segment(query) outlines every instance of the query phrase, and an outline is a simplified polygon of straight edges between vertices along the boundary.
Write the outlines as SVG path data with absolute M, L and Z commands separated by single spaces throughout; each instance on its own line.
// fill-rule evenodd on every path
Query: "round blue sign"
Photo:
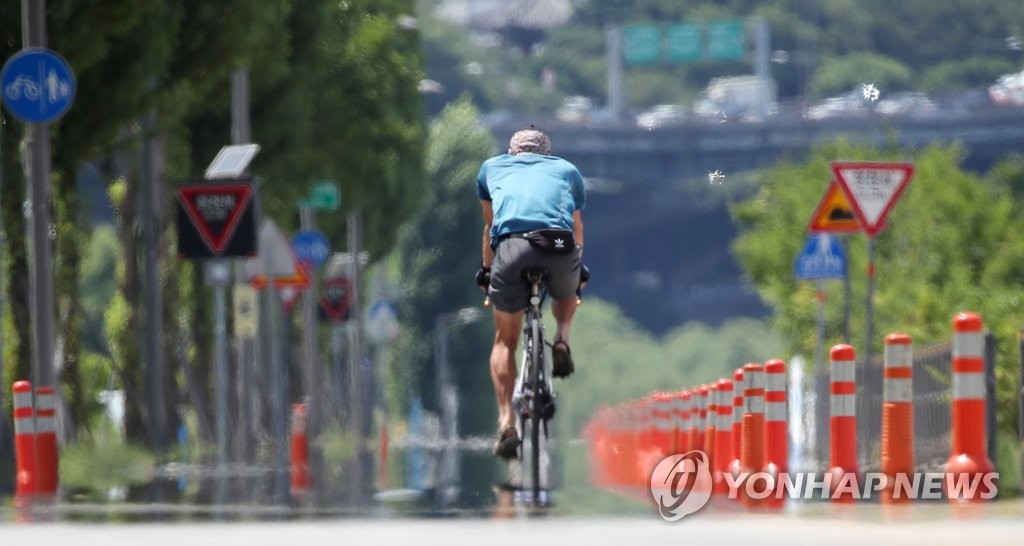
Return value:
M 0 93 L 3 103 L 14 116 L 27 123 L 49 123 L 61 117 L 70 107 L 75 95 L 75 84 L 74 75 L 69 65 L 61 56 L 50 50 L 39 48 L 29 48 L 21 51 L 9 58 L 0 72 Z
M 292 244 L 296 257 L 298 261 L 318 267 L 324 263 L 329 256 L 330 250 L 328 241 L 324 234 L 315 230 L 307 230 L 298 232 L 293 238 Z

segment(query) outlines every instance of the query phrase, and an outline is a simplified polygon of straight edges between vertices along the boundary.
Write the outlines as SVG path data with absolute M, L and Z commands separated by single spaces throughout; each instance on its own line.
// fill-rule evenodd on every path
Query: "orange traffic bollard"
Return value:
M 671 394 L 659 391 L 652 395 L 653 401 L 651 408 L 651 414 L 655 445 L 662 454 L 662 457 L 673 454 L 675 449 L 674 440 L 675 435 L 674 422 L 674 401 Z
M 757 363 L 751 363 L 744 366 L 743 411 L 741 430 L 742 439 L 740 461 L 741 467 L 740 472 L 749 475 L 763 471 L 764 463 L 764 434 L 765 430 L 764 419 L 764 367 Z M 759 504 L 756 500 L 746 494 L 746 488 L 742 488 L 744 492 L 741 497 L 745 504 Z
M 50 386 L 41 386 L 36 389 L 36 449 L 38 478 L 37 482 L 38 494 L 51 496 L 56 494 L 59 481 L 59 474 L 58 470 L 59 462 L 56 429 L 55 403 L 54 388 Z
M 771 489 L 773 495 L 767 499 L 770 506 L 782 506 L 781 497 L 774 494 L 779 486 L 778 479 L 781 474 L 788 471 L 788 435 L 785 363 L 778 359 L 770 359 L 765 364 L 765 471 L 775 478 L 774 485 Z
M 708 386 L 708 401 L 704 429 L 703 450 L 706 454 L 713 473 L 716 447 L 716 437 L 718 422 L 718 387 L 717 383 L 713 383 Z
M 770 359 L 765 364 L 766 381 L 765 396 L 765 448 L 766 470 L 774 475 L 788 470 L 788 444 L 786 378 L 786 364 L 780 359 Z
M 911 337 L 902 333 L 892 333 L 885 338 L 883 380 L 883 395 L 881 449 L 881 469 L 887 478 L 881 499 L 883 503 L 902 503 L 910 500 L 904 488 L 895 488 L 897 474 L 903 474 L 905 478 L 912 480 L 911 474 L 914 470 L 914 441 L 912 376 L 913 372 L 912 341 Z
M 676 449 L 677 454 L 685 453 L 690 450 L 689 437 L 689 432 L 691 420 L 692 406 L 692 398 L 690 390 L 682 390 L 676 394 L 677 414 Z
M 740 458 L 742 447 L 742 434 L 741 430 L 743 410 L 743 394 L 744 384 L 743 367 L 735 369 L 733 376 L 734 387 L 733 406 L 733 413 L 731 423 L 731 428 L 732 452 L 733 458 L 729 466 L 729 471 L 734 477 L 738 477 L 741 466 Z
M 296 403 L 293 407 L 291 434 L 291 491 L 293 495 L 306 495 L 310 489 L 311 479 L 309 469 L 309 455 L 307 435 L 306 404 Z
M 728 484 L 724 476 L 729 471 L 729 466 L 733 458 L 732 447 L 732 432 L 733 394 L 734 386 L 731 380 L 723 378 L 717 382 L 717 391 L 718 399 L 716 420 L 717 419 L 714 457 L 712 466 L 714 489 L 715 493 L 728 493 Z
M 830 352 L 831 364 L 831 396 L 830 441 L 831 455 L 830 468 L 831 478 L 830 487 L 832 494 L 831 499 L 836 502 L 852 502 L 856 497 L 854 491 L 860 491 L 857 456 L 857 442 L 855 362 L 856 356 L 854 348 L 850 345 L 840 344 L 832 347 Z M 841 487 L 841 491 L 835 492 Z
M 707 385 L 702 385 L 694 390 L 695 395 L 693 409 L 691 413 L 690 443 L 690 450 L 704 450 L 704 429 L 706 425 L 709 388 Z
M 18 381 L 13 384 L 13 411 L 15 438 L 16 462 L 16 497 L 30 497 L 35 495 L 38 490 L 37 462 L 35 442 L 36 438 L 35 423 L 33 415 L 32 388 L 29 381 Z
M 982 318 L 974 313 L 962 312 L 953 319 L 954 334 L 952 363 L 953 381 L 952 426 L 952 451 L 946 466 L 946 474 L 944 482 L 949 500 L 953 502 L 983 500 L 995 495 L 995 485 L 985 475 L 994 471 L 993 465 L 986 451 L 986 394 L 984 363 L 985 343 Z

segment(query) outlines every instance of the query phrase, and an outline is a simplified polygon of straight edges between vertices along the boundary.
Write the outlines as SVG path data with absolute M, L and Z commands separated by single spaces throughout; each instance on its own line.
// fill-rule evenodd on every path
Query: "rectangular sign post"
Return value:
M 872 359 L 873 321 L 873 300 L 875 269 L 874 260 L 875 244 L 875 236 L 886 227 L 885 221 L 892 208 L 904 191 L 915 171 L 915 164 L 909 163 L 859 161 L 837 161 L 831 163 L 830 167 L 837 183 L 842 189 L 868 238 L 868 280 L 866 310 L 867 319 L 864 361 L 869 363 Z

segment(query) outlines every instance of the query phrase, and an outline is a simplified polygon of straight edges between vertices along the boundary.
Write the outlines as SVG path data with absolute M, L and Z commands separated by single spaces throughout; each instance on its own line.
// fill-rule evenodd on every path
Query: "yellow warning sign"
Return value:
M 834 179 L 829 184 L 822 198 L 812 216 L 808 231 L 813 232 L 856 232 L 861 231 L 861 227 L 853 210 L 845 194 Z

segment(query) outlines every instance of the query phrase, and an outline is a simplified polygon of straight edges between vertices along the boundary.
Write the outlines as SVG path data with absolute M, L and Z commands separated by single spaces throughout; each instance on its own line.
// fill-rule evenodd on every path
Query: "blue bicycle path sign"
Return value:
M 846 274 L 846 259 L 841 245 L 837 237 L 830 233 L 818 233 L 810 236 L 801 253 L 796 259 L 795 268 L 795 275 L 797 279 L 806 280 L 843 279 Z
M 67 62 L 59 55 L 51 50 L 40 48 L 28 48 L 20 51 L 8 59 L 0 73 L 0 93 L 3 103 L 12 115 L 24 122 L 45 124 L 55 121 L 69 110 L 75 95 L 75 81 L 73 72 Z
M 330 248 L 328 240 L 324 234 L 316 230 L 306 230 L 298 232 L 293 238 L 292 246 L 298 261 L 307 264 L 318 267 L 324 263 L 330 254 Z

